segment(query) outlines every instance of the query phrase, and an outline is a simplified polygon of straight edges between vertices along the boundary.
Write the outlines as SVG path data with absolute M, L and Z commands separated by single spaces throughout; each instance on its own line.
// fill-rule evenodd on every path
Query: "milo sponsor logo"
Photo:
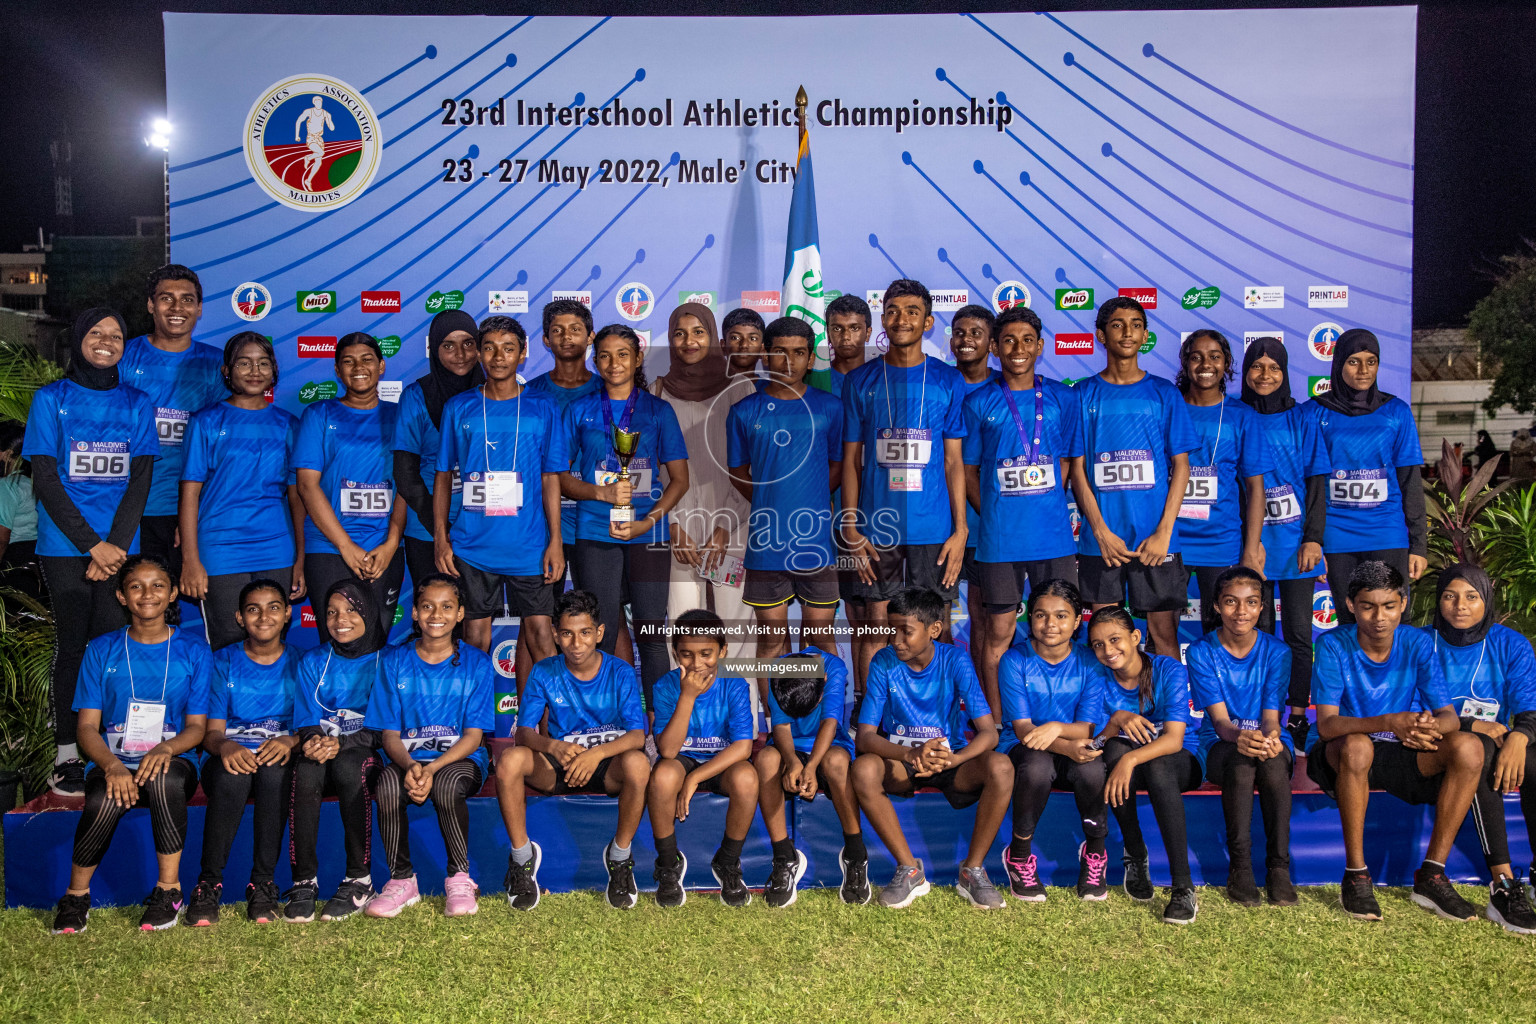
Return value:
M 435 314 L 447 310 L 454 310 L 462 308 L 464 301 L 464 292 L 459 290 L 445 292 L 433 291 L 426 299 L 424 305 L 426 312 Z
M 1309 375 L 1308 392 L 1309 396 L 1314 398 L 1327 393 L 1331 390 L 1331 376 L 1327 376 Z
M 335 398 L 338 394 L 338 383 L 334 380 L 306 382 L 299 390 L 299 399 L 301 403 L 307 405 L 316 402 Z
M 336 308 L 336 293 L 332 291 L 298 291 L 296 304 L 299 312 L 308 313 L 335 312 Z
M 1056 309 L 1061 310 L 1084 310 L 1094 308 L 1094 289 L 1056 289 Z

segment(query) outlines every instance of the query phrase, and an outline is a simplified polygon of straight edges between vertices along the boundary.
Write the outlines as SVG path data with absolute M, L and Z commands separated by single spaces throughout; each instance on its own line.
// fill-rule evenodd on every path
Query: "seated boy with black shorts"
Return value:
M 496 770 L 498 802 L 512 845 L 506 882 L 508 900 L 515 909 L 532 910 L 539 902 L 538 870 L 542 859 L 540 846 L 528 837 L 525 784 L 544 794 L 593 793 L 619 797 L 617 832 L 603 854 L 608 876 L 607 903 L 618 910 L 634 907 L 637 898 L 631 846 L 644 806 L 650 767 L 644 748 L 646 722 L 634 667 L 598 649 L 603 633 L 596 596 L 576 589 L 561 595 L 554 608 L 555 640 L 562 653 L 534 664 L 520 705 L 515 746 L 499 756 Z M 545 731 L 539 729 L 546 711 L 549 717 Z

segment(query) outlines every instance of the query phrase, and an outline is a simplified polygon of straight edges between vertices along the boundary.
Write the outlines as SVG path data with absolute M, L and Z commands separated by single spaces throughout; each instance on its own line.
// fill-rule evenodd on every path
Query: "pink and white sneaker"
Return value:
M 1039 878 L 1037 856 L 1032 853 L 1026 858 L 1021 859 L 1013 857 L 1010 846 L 1004 846 L 1002 858 L 1006 874 L 1009 880 L 1011 894 L 1019 900 L 1029 902 L 1044 902 L 1047 898 L 1046 888 Z
M 406 908 L 419 903 L 421 898 L 416 877 L 413 875 L 406 879 L 391 879 L 380 893 L 371 900 L 364 909 L 365 915 L 376 918 L 395 918 Z
M 446 877 L 444 883 L 446 897 L 444 914 L 448 917 L 457 917 L 474 915 L 478 909 L 477 899 L 478 891 L 477 883 L 464 871 Z

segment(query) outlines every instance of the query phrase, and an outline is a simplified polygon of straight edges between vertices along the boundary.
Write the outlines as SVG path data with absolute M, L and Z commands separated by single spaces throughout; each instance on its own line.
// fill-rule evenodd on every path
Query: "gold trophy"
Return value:
M 628 471 L 629 464 L 636 452 L 640 435 L 639 431 L 626 431 L 614 423 L 612 431 L 613 446 L 621 467 L 615 482 L 630 482 L 631 478 Z M 610 523 L 631 523 L 635 521 L 635 507 L 631 502 L 612 506 L 610 516 Z

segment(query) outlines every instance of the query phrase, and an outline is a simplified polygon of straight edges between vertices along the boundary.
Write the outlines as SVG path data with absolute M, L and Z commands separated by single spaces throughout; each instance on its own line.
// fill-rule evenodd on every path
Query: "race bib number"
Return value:
M 1234 722 L 1241 731 L 1259 731 L 1261 724 L 1259 720 L 1243 718 Z
M 618 730 L 606 726 L 598 729 L 585 730 L 563 736 L 564 742 L 575 744 L 585 749 L 613 742 L 623 734 Z
M 943 730 L 937 727 L 919 726 L 898 726 L 895 732 L 888 733 L 886 737 L 892 743 L 907 748 L 917 748 L 932 739 L 945 737 Z
M 332 738 L 338 738 L 354 734 L 362 729 L 364 724 L 364 713 L 348 709 L 342 709 L 333 713 L 327 714 L 320 719 L 319 726 L 323 734 Z
M 269 739 L 288 735 L 289 731 L 280 719 L 267 719 L 238 726 L 228 726 L 225 733 L 228 738 L 252 750 L 258 749 Z
M 687 736 L 681 748 L 684 753 L 701 755 L 704 760 L 710 758 L 726 748 L 727 744 L 723 737 L 707 736 Z
M 1300 505 L 1293 487 L 1287 483 L 1278 486 L 1265 489 L 1265 525 L 1277 525 L 1294 523 L 1301 520 L 1302 514 Z
M 1378 732 L 1369 734 L 1372 740 L 1378 742 L 1385 742 L 1400 743 L 1401 741 L 1395 732 L 1388 731 Z
M 357 518 L 386 518 L 390 515 L 392 500 L 392 489 L 389 483 L 366 483 L 348 480 L 344 482 L 339 494 L 340 500 L 340 513 L 345 516 Z
M 1004 496 L 1021 496 L 1036 495 L 1051 492 L 1057 487 L 1055 460 L 1047 456 L 1038 456 L 1034 463 L 1025 464 L 1023 457 L 998 460 L 995 470 L 1000 494 Z
M 1377 507 L 1388 500 L 1387 468 L 1354 470 L 1336 470 L 1329 480 L 1328 501 L 1332 507 L 1355 509 L 1368 509 Z
M 403 731 L 401 738 L 406 751 L 414 756 L 420 753 L 435 754 L 440 755 L 452 747 L 460 739 L 461 733 L 449 726 L 427 726 Z
M 927 429 L 888 428 L 880 431 L 876 443 L 876 463 L 883 467 L 922 467 L 928 465 L 932 457 L 932 431 Z
M 652 495 L 653 479 L 653 469 L 650 460 L 636 457 L 630 461 L 628 471 L 632 486 L 633 499 Z M 620 472 L 616 469 L 599 468 L 595 474 L 595 484 L 604 485 L 616 482 Z
M 1497 720 L 1500 707 L 1500 702 L 1491 700 L 1486 701 L 1468 697 L 1462 704 L 1461 717 L 1469 717 L 1477 721 L 1492 722 Z
M 696 571 L 700 577 L 720 585 L 735 587 L 741 587 L 744 577 L 744 561 L 741 557 L 726 555 L 714 569 L 705 569 L 702 564 Z
M 118 442 L 82 442 L 73 443 L 68 462 L 68 470 L 71 481 L 128 479 L 130 458 L 127 444 Z
M 892 492 L 919 492 L 923 490 L 923 468 L 919 466 L 893 466 L 887 468 L 887 489 Z
M 157 407 L 155 421 L 158 438 L 161 445 L 178 446 L 183 443 L 185 431 L 189 418 L 189 413 L 182 410 Z
M 1197 520 L 1209 520 L 1212 507 L 1217 501 L 1219 493 L 1219 480 L 1213 466 L 1199 466 L 1191 468 L 1178 514 L 1178 518 Z
M 451 479 L 452 493 L 457 495 L 462 493 L 463 483 L 461 474 L 459 470 L 455 469 L 452 474 Z
M 1155 483 L 1155 468 L 1150 449 L 1131 449 L 1099 453 L 1095 456 L 1094 469 L 1094 485 L 1096 489 L 1108 491 L 1143 490 L 1151 489 Z
M 164 728 L 166 707 L 165 703 L 132 701 L 128 704 L 128 712 L 122 736 L 121 751 L 131 755 L 140 755 L 154 748 L 166 738 Z
M 498 471 L 472 475 L 465 488 L 463 503 L 465 507 L 481 509 L 486 516 L 516 516 L 523 504 L 523 487 L 520 474 L 508 471 Z

